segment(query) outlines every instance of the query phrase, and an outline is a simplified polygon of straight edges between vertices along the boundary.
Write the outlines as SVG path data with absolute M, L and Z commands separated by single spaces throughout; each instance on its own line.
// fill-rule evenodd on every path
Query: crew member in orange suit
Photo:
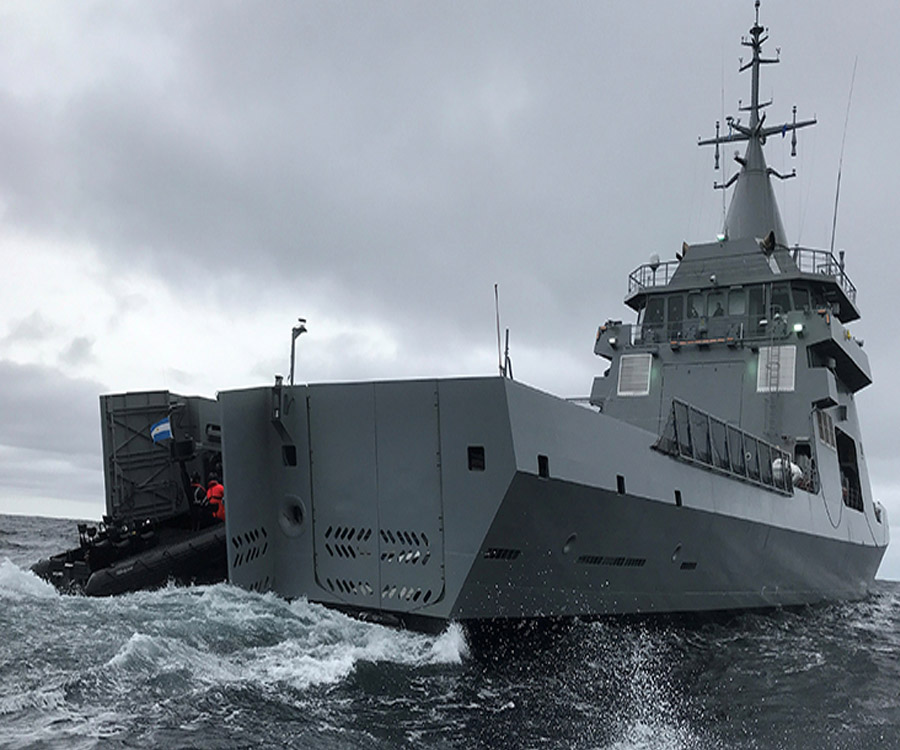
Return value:
M 213 516 L 218 519 L 225 521 L 224 489 L 223 485 L 219 482 L 216 474 L 210 474 L 206 492 L 207 500 L 213 508 Z

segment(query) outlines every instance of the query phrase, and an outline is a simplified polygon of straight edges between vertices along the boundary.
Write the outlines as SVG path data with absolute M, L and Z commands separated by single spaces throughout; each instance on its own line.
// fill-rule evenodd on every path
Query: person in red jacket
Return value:
M 218 476 L 214 473 L 210 475 L 206 491 L 207 500 L 213 509 L 213 516 L 218 519 L 224 521 L 225 519 L 224 487 L 218 480 Z

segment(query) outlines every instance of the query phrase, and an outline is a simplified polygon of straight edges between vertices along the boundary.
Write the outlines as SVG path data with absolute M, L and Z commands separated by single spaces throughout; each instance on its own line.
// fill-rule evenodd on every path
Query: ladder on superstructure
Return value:
M 777 441 L 779 437 L 780 427 L 780 403 L 779 399 L 781 374 L 781 346 L 776 340 L 775 331 L 778 325 L 771 325 L 771 331 L 769 336 L 768 347 L 766 382 L 767 389 L 764 434 L 770 439 Z

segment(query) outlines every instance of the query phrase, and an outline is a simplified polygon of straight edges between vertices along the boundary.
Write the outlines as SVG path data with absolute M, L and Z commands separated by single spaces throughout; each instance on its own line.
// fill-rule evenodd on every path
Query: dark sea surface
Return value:
M 232 748 L 257 747 L 362 748 L 424 747 L 447 748 L 900 748 L 900 583 L 879 583 L 876 592 L 863 602 L 740 615 L 714 620 L 577 623 L 564 630 L 519 636 L 503 644 L 468 643 L 458 625 L 437 636 L 425 636 L 362 623 L 304 601 L 291 602 L 222 585 L 158 590 L 105 599 L 61 595 L 27 570 L 33 561 L 78 543 L 73 521 L 0 516 L 0 747 L 115 748 Z

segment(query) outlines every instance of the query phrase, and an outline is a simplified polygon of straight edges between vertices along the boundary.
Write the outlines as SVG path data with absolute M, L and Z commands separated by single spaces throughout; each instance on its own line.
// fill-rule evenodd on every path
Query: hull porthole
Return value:
M 301 498 L 295 495 L 286 495 L 282 501 L 279 516 L 279 525 L 281 529 L 287 536 L 296 537 L 303 533 L 306 527 L 307 513 L 305 505 Z

